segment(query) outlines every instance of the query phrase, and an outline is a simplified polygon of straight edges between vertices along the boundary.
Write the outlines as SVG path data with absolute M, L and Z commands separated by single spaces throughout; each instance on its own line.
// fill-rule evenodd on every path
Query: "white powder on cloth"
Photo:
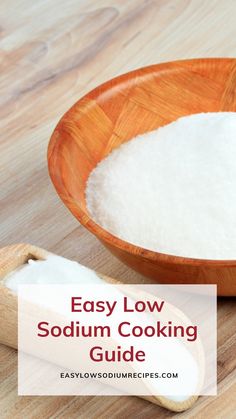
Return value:
M 169 254 L 195 258 L 216 259 L 236 259 L 236 112 L 219 112 L 195 114 L 180 119 L 156 130 L 137 137 L 122 145 L 97 165 L 90 175 L 87 183 L 86 196 L 88 209 L 93 219 L 105 229 L 122 239 L 147 249 Z

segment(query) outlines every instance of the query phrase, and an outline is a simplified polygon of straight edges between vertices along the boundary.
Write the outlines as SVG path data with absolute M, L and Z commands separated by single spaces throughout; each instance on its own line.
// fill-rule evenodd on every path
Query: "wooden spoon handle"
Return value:
M 18 316 L 17 297 L 12 291 L 5 286 L 4 281 L 5 276 L 18 267 L 27 262 L 30 258 L 35 259 L 44 259 L 51 254 L 45 250 L 29 244 L 25 244 L 21 243 L 5 247 L 0 249 L 0 317 L 1 321 L 0 328 L 0 343 L 4 344 L 13 348 L 17 349 L 18 344 L 17 327 L 18 322 L 17 318 Z M 186 401 L 180 402 L 176 402 L 166 398 L 163 396 L 139 396 L 153 403 L 173 411 L 179 412 L 190 408 L 198 398 L 197 396 L 191 396 Z M 121 283 L 113 279 L 99 274 L 99 276 L 109 283 Z

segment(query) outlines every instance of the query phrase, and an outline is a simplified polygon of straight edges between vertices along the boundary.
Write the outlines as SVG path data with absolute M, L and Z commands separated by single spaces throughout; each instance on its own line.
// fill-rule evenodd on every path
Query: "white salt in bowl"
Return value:
M 111 80 L 92 91 L 82 98 L 62 117 L 54 131 L 49 144 L 48 153 L 49 174 L 59 195 L 72 214 L 116 256 L 127 265 L 148 277 L 164 283 L 180 283 L 184 284 L 199 283 L 217 284 L 219 295 L 236 295 L 236 260 L 213 260 L 190 258 L 165 254 L 145 249 L 127 242 L 113 235 L 96 223 L 87 210 L 85 195 L 86 183 L 90 173 L 102 159 L 121 144 L 140 134 L 151 131 L 175 120 L 180 117 L 196 113 L 207 112 L 236 111 L 236 98 L 234 81 L 236 72 L 236 59 L 226 59 L 198 59 L 166 63 L 139 69 Z

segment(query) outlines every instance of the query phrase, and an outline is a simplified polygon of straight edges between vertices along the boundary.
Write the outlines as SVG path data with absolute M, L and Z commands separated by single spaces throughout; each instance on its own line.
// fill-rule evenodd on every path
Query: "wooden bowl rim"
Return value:
M 54 129 L 49 141 L 47 153 L 48 169 L 51 180 L 59 196 L 65 205 L 80 223 L 99 239 L 103 241 L 108 245 L 113 246 L 129 254 L 142 257 L 148 261 L 158 262 L 162 264 L 202 266 L 221 267 L 236 267 L 236 255 L 234 260 L 193 258 L 168 254 L 153 251 L 136 245 L 119 238 L 103 228 L 98 224 L 86 213 L 82 210 L 79 203 L 73 206 L 73 211 L 66 200 L 66 194 L 61 192 L 60 172 L 59 168 L 52 164 L 51 157 L 55 154 L 54 149 L 56 144 L 59 140 L 63 141 L 63 135 L 59 134 L 58 128 L 64 125 L 64 121 L 73 120 L 73 114 L 75 109 L 79 107 L 86 111 L 87 105 L 85 105 L 86 99 L 91 100 L 104 94 L 118 85 L 122 84 L 128 80 L 150 74 L 168 70 L 172 72 L 186 68 L 190 65 L 197 65 L 201 63 L 210 64 L 214 62 L 219 65 L 224 66 L 224 64 L 232 64 L 232 66 L 236 64 L 236 58 L 210 57 L 212 58 L 197 58 L 182 60 L 171 61 L 139 68 L 115 77 L 99 85 L 95 88 L 84 95 L 62 116 Z

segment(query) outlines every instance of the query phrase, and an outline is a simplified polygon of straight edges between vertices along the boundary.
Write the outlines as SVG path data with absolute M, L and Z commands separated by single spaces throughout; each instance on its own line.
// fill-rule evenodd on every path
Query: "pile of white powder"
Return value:
M 105 229 L 122 239 L 147 249 L 169 254 L 196 258 L 215 259 L 236 259 L 236 112 L 220 112 L 190 115 L 182 118 L 159 129 L 137 137 L 116 149 L 93 170 L 88 180 L 86 192 L 87 206 L 94 220 Z

